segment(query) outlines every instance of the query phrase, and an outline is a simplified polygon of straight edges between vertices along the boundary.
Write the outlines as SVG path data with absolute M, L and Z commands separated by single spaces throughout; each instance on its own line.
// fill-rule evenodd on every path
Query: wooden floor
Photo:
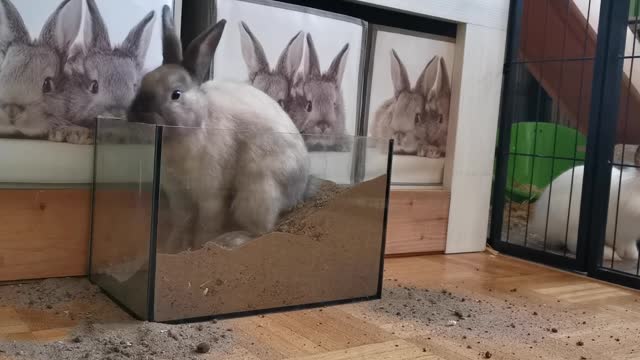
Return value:
M 385 296 L 384 300 L 317 309 L 224 320 L 224 326 L 233 329 L 234 341 L 226 356 L 202 355 L 201 359 L 297 359 L 301 360 L 356 359 L 370 360 L 391 359 L 560 359 L 640 359 L 640 296 L 637 292 L 499 255 L 481 254 L 441 255 L 387 259 L 385 274 Z M 76 324 L 70 320 L 35 315 L 20 309 L 5 307 L 0 302 L 0 339 L 55 341 L 63 339 Z M 452 299 L 467 306 L 470 318 L 464 312 L 457 324 L 447 320 L 442 311 L 453 304 L 444 304 L 445 299 Z M 430 300 L 418 303 L 423 307 L 412 311 L 395 309 L 412 309 L 407 301 L 421 297 Z

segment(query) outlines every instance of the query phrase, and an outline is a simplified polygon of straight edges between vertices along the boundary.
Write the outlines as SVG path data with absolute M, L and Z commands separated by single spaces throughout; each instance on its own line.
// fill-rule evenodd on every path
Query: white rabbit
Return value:
M 434 56 L 425 68 L 417 80 L 415 86 L 411 87 L 407 71 L 396 52 L 391 50 L 391 76 L 394 88 L 394 96 L 383 103 L 375 112 L 372 127 L 372 135 L 379 138 L 394 139 L 394 153 L 399 154 L 417 155 L 423 157 L 438 158 L 446 156 L 446 144 L 451 90 L 447 70 L 443 58 L 439 56 Z
M 251 31 L 246 23 L 240 22 L 240 28 L 242 55 L 247 66 L 249 74 L 249 82 L 255 87 L 261 90 L 270 96 L 280 104 L 286 110 L 288 103 L 290 100 L 295 75 L 299 68 L 302 61 L 304 42 L 304 34 L 301 30 L 288 42 L 277 61 L 276 67 L 272 70 L 269 64 L 267 57 L 261 44 L 257 38 Z
M 546 227 L 547 248 L 556 250 L 565 248 L 565 234 L 566 236 L 566 249 L 571 253 L 576 253 L 584 170 L 584 166 L 578 166 L 564 172 L 553 181 L 550 187 L 546 189 L 534 205 L 529 224 L 529 232 L 535 234 L 544 239 Z M 608 210 L 608 219 L 603 260 L 638 259 L 637 241 L 640 240 L 640 228 L 638 224 L 640 217 L 640 170 L 633 168 L 626 168 L 622 170 L 613 166 L 611 173 L 611 183 Z M 636 164 L 640 166 L 640 147 L 636 154 Z M 614 233 L 616 229 L 616 214 L 617 216 L 617 232 L 615 236 L 615 250 L 614 247 Z M 549 193 L 551 193 L 551 202 L 549 208 Z M 620 196 L 618 205 L 618 193 L 620 189 Z M 569 206 L 569 197 L 572 201 Z M 567 220 L 569 214 L 568 225 Z
M 128 120 L 175 127 L 165 128 L 161 184 L 168 198 L 174 224 L 166 247 L 180 250 L 189 247 L 184 238 L 194 238 L 193 247 L 199 247 L 211 240 L 225 247 L 237 247 L 256 236 L 272 231 L 281 212 L 294 207 L 309 194 L 309 159 L 302 137 L 291 120 L 278 103 L 263 92 L 248 84 L 242 83 L 211 81 L 204 82 L 209 65 L 222 35 L 226 21 L 222 20 L 194 39 L 184 52 L 174 29 L 170 10 L 166 5 L 163 9 L 163 65 L 144 76 L 139 90 L 130 108 Z M 191 227 L 194 236 L 188 235 Z
M 43 25 L 38 39 L 32 40 L 22 18 L 10 0 L 0 0 L 0 136 L 36 138 L 46 138 L 52 124 L 62 120 L 65 104 L 60 94 L 65 86 L 64 69 L 70 46 L 77 36 L 80 27 L 82 8 L 82 0 L 66 0 L 61 3 Z

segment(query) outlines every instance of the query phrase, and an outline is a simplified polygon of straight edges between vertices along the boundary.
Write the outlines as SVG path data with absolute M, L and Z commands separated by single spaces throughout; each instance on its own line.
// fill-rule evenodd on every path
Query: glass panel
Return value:
M 91 252 L 91 279 L 127 308 L 141 318 L 148 318 L 147 307 L 149 268 L 149 244 L 151 227 L 152 199 L 155 141 L 155 127 L 147 125 L 127 123 L 119 119 L 99 119 L 97 129 L 95 176 L 95 194 L 93 220 L 93 234 Z
M 165 127 L 163 131 L 157 252 L 156 257 L 155 320 L 165 321 L 374 296 L 378 293 L 387 184 L 388 142 L 362 137 L 348 137 L 352 151 L 346 154 L 333 152 L 313 152 L 307 157 L 294 154 L 304 154 L 304 142 L 300 134 L 231 132 L 227 130 L 174 128 Z M 367 157 L 361 181 L 352 176 L 356 152 Z M 316 191 L 301 202 L 306 185 L 305 167 L 309 168 Z M 250 138 L 239 147 L 223 146 L 224 140 Z
M 510 147 L 506 156 L 508 160 L 506 195 L 502 233 L 502 241 L 571 257 L 575 257 L 581 195 L 582 171 L 586 150 L 593 64 L 592 60 L 578 61 L 559 61 L 537 62 L 513 65 L 508 76 L 515 76 L 515 83 L 508 96 L 513 96 L 512 109 L 507 109 L 511 132 Z

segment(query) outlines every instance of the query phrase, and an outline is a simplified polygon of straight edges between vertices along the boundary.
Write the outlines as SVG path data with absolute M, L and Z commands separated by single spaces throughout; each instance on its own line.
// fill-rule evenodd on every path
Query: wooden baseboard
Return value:
M 0 281 L 4 281 L 85 275 L 87 271 L 90 228 L 91 193 L 89 189 L 50 189 L 44 190 L 0 189 L 0 217 L 2 224 L 0 228 Z
M 411 255 L 445 252 L 449 214 L 450 191 L 443 189 L 430 189 L 426 190 L 391 190 L 389 212 L 385 256 Z

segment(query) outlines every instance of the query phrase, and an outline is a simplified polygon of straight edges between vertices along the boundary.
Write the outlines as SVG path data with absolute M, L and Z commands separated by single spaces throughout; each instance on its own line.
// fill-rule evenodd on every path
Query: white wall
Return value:
M 492 181 L 495 143 L 497 130 L 509 4 L 509 0 L 351 0 L 357 2 L 401 10 L 409 13 L 446 20 L 458 23 L 458 31 L 452 85 L 451 121 L 443 186 L 451 190 L 451 198 L 446 253 L 456 253 L 480 251 L 485 250 L 489 217 L 489 210 Z

